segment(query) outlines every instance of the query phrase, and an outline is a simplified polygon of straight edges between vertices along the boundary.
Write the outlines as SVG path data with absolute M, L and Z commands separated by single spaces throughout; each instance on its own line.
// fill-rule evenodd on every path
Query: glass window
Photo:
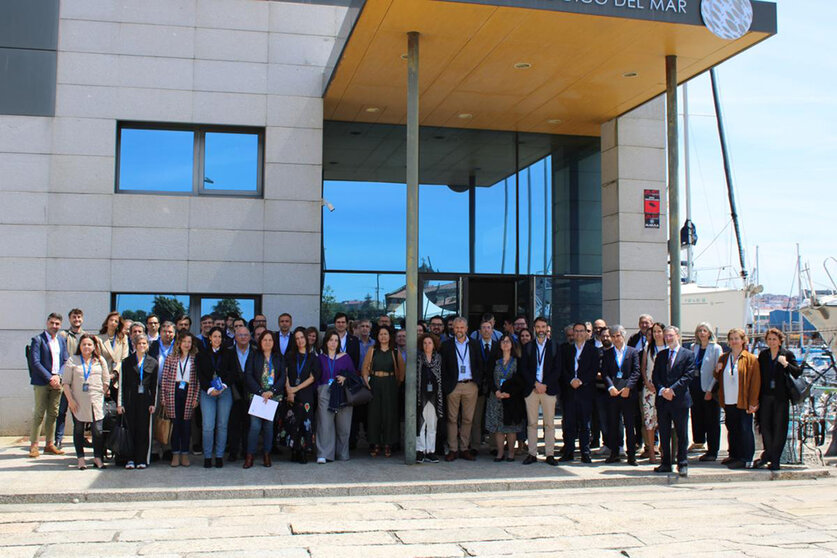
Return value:
M 388 183 L 338 181 L 324 181 L 323 198 L 334 206 L 334 211 L 323 207 L 323 268 L 327 270 L 353 270 L 404 271 L 406 267 L 406 184 Z
M 386 313 L 394 319 L 403 318 L 406 284 L 404 274 L 364 273 L 324 273 L 321 312 L 321 321 L 331 323 L 336 312 L 344 312 L 354 319 L 372 319 Z
M 475 192 L 475 273 L 515 273 L 516 255 L 516 188 L 514 174 L 489 187 L 476 187 Z
M 231 191 L 258 192 L 259 150 L 259 136 L 256 134 L 208 132 L 205 135 L 203 188 L 208 191 Z
M 225 317 L 229 313 L 234 313 L 249 322 L 254 316 L 256 312 L 256 301 L 255 297 L 217 297 L 213 298 L 205 297 L 201 297 L 200 302 L 200 315 L 211 314 L 215 314 Z
M 600 278 L 569 279 L 560 279 L 535 277 L 536 307 L 550 322 L 553 328 L 553 335 L 555 339 L 560 339 L 555 332 L 560 332 L 563 327 L 578 321 L 589 321 L 601 316 L 602 306 L 602 282 Z
M 519 171 L 519 213 L 520 217 L 519 246 L 520 265 L 519 274 L 552 274 L 552 241 L 553 237 L 552 204 L 551 156 L 548 156 Z
M 146 193 L 259 195 L 261 190 L 264 135 L 261 129 L 230 129 L 182 126 L 165 127 L 160 125 L 121 123 L 118 129 L 118 151 L 117 192 Z
M 162 294 L 115 294 L 115 309 L 125 318 L 145 323 L 147 315 L 154 313 L 158 316 L 161 323 L 165 321 L 174 321 L 180 315 L 189 314 L 190 306 L 190 297 L 186 295 Z
M 470 264 L 469 239 L 469 195 L 468 186 L 455 186 L 420 184 L 419 191 L 419 262 L 421 271 L 448 272 L 468 272 Z
M 436 316 L 444 317 L 458 314 L 460 305 L 459 302 L 459 281 L 455 279 L 445 279 L 443 280 L 427 280 L 421 281 L 422 298 L 421 319 L 427 321 Z
M 194 132 L 183 130 L 131 129 L 121 129 L 119 157 L 119 191 L 191 192 L 193 188 L 193 172 Z

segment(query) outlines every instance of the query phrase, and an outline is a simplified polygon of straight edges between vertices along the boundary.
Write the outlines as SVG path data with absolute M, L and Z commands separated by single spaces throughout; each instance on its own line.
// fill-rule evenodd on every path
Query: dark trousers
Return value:
M 563 455 L 572 455 L 575 450 L 576 439 L 578 439 L 580 451 L 583 456 L 590 456 L 590 445 L 591 425 L 593 410 L 593 401 L 596 393 L 592 390 L 581 388 L 577 390 L 570 387 L 570 391 L 563 400 L 564 413 L 562 422 L 563 438 Z
M 692 394 L 693 405 L 691 409 L 692 433 L 692 438 L 695 443 L 707 443 L 707 454 L 717 457 L 719 451 L 720 441 L 720 405 L 716 399 L 705 400 L 705 392 L 698 390 Z
M 761 455 L 761 460 L 776 465 L 780 463 L 786 442 L 789 422 L 789 401 L 784 397 L 777 397 L 770 395 L 761 398 L 759 403 L 758 418 L 763 440 L 764 449 Z
M 728 432 L 729 456 L 734 459 L 742 461 L 746 463 L 752 462 L 755 450 L 755 442 L 753 428 L 753 415 L 748 413 L 734 405 L 725 405 L 725 422 Z
M 126 419 L 128 426 L 128 431 L 133 443 L 133 454 L 125 457 L 137 464 L 148 464 L 151 435 L 151 415 L 149 412 L 149 406 L 144 406 L 140 404 L 130 406 L 125 408 Z
M 248 413 L 249 403 L 246 398 L 243 397 L 238 401 L 233 402 L 229 420 L 227 445 L 229 453 L 236 456 L 245 453 L 247 449 L 246 444 L 249 427 L 249 417 Z
M 620 396 L 614 397 L 610 396 L 607 414 L 609 420 L 608 429 L 610 443 L 608 445 L 612 453 L 617 452 L 619 447 L 622 447 L 625 442 L 626 453 L 629 458 L 635 456 L 636 446 L 636 435 L 634 427 L 634 418 L 636 414 L 638 397 L 634 396 L 624 398 Z
M 173 454 L 189 454 L 190 448 L 192 420 L 184 420 L 187 395 L 187 390 L 175 388 L 175 418 L 172 422 L 172 430 L 170 440 L 171 449 Z
M 104 439 L 102 429 L 102 419 L 91 423 L 91 428 L 93 451 L 95 458 L 103 459 L 104 451 Z M 84 433 L 86 423 L 78 420 L 74 416 L 73 433 L 73 440 L 77 458 L 84 458 L 84 446 L 85 440 Z
M 593 413 L 593 417 L 598 417 L 598 426 L 601 433 L 602 444 L 612 451 L 618 450 L 618 446 L 613 447 L 614 441 L 612 438 L 614 431 L 610 429 L 611 419 L 610 415 L 613 409 L 611 402 L 611 395 L 607 392 L 596 388 L 595 399 L 595 407 Z M 593 441 L 599 440 L 595 432 L 595 427 L 592 437 Z
M 68 407 L 68 402 L 65 394 L 62 391 L 62 393 L 59 405 L 59 409 L 56 421 L 55 440 L 55 445 L 60 445 L 63 440 L 65 429 L 65 424 Z
M 687 466 L 688 438 L 688 424 L 689 408 L 672 405 L 661 397 L 656 397 L 661 455 L 661 465 L 672 466 L 671 441 L 672 422 L 677 436 L 677 466 Z

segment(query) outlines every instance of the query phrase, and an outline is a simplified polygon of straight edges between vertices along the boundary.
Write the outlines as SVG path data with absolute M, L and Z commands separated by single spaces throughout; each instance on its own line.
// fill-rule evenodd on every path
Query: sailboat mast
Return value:
M 731 215 L 737 242 L 741 269 L 740 274 L 746 284 L 748 274 L 745 263 L 744 252 L 741 236 L 733 185 L 729 158 L 721 109 L 715 69 L 711 68 L 710 73 L 712 90 L 723 160 Z
M 691 224 L 692 208 L 692 204 L 690 184 L 690 163 L 689 140 L 689 114 L 688 91 L 688 81 L 683 86 L 684 124 L 684 157 L 685 179 L 686 215 L 686 221 L 687 231 L 690 230 Z M 687 275 L 687 283 L 692 283 L 694 280 L 694 249 L 690 238 L 687 237 L 686 253 Z

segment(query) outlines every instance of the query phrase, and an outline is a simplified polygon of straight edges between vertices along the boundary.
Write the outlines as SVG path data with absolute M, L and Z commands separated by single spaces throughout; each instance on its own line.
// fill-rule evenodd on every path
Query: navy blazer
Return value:
M 49 345 L 48 333 L 44 331 L 32 338 L 30 344 L 30 384 L 40 386 L 48 385 L 52 376 L 52 354 Z M 58 334 L 57 339 L 59 344 L 60 354 L 59 370 L 69 358 L 66 339 Z
M 543 369 L 543 382 L 547 387 L 546 395 L 557 396 L 559 392 L 559 385 L 561 378 L 562 363 L 557 346 L 552 340 L 546 339 L 542 365 Z M 520 368 L 521 376 L 524 381 L 524 397 L 529 396 L 534 389 L 537 372 L 537 340 L 534 339 L 523 348 Z
M 440 349 L 440 354 L 442 358 L 442 388 L 444 396 L 450 394 L 456 387 L 459 375 L 459 368 L 456 344 L 455 338 L 451 338 L 443 343 Z M 469 338 L 465 338 L 467 339 L 471 373 L 473 381 L 477 384 L 478 388 L 483 385 L 482 382 L 483 375 L 479 342 Z
M 359 339 L 355 336 L 348 333 L 346 335 L 346 344 L 345 351 L 350 357 L 356 370 L 360 370 L 360 346 Z
M 589 389 L 595 389 L 596 376 L 600 370 L 601 360 L 601 351 L 595 344 L 594 340 L 588 340 L 584 345 L 579 359 L 577 376 L 582 381 L 582 385 L 578 390 Z M 576 376 L 575 367 L 575 360 L 576 348 L 575 343 L 562 345 L 563 349 L 562 359 L 563 365 L 561 372 L 562 382 L 563 386 L 569 386 L 572 379 Z M 569 391 L 565 393 L 570 393 L 579 391 L 570 387 L 566 387 Z
M 248 359 L 247 364 L 247 369 L 245 373 L 245 380 L 249 392 L 255 395 L 261 395 L 265 390 L 261 386 L 261 379 L 265 362 L 264 354 L 260 351 L 255 353 L 252 359 Z M 285 390 L 286 371 L 282 357 L 277 353 L 273 353 L 271 359 L 274 369 L 274 382 L 271 391 L 275 394 L 281 394 L 284 398 Z
M 245 388 L 245 377 L 248 367 L 252 366 L 252 362 L 258 350 L 250 344 L 244 367 L 243 369 L 238 358 L 238 349 L 236 344 L 224 350 L 224 356 L 226 360 L 226 368 L 228 371 L 230 381 L 240 388 Z
M 484 347 L 485 341 L 480 337 L 476 340 L 479 346 L 480 361 L 482 368 L 482 385 L 481 394 L 487 394 L 491 391 L 490 385 L 493 381 L 494 368 L 497 361 L 502 355 L 498 341 L 493 340 L 490 345 L 490 350 L 486 352 Z
M 670 349 L 661 350 L 657 355 L 652 375 L 652 380 L 657 394 L 656 406 L 669 404 L 675 407 L 691 407 L 692 403 L 689 386 L 696 374 L 695 357 L 693 352 L 681 346 L 678 350 L 673 366 L 669 369 L 669 359 Z M 659 395 L 662 388 L 672 388 L 675 393 L 674 399 L 670 402 Z
M 636 388 L 640 378 L 640 374 L 639 353 L 634 347 L 626 345 L 625 350 L 624 357 L 621 368 L 622 374 L 622 379 L 627 381 L 626 387 L 631 390 L 630 395 L 632 398 L 638 394 Z M 607 388 L 616 387 L 617 376 L 620 368 L 617 364 L 615 348 L 602 350 L 602 357 L 601 372 Z

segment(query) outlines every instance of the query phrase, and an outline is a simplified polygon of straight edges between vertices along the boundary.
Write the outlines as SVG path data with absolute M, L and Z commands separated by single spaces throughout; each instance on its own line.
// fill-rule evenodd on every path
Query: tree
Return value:
M 121 314 L 122 318 L 126 320 L 131 320 L 135 322 L 140 322 L 144 324 L 147 318 L 147 311 L 139 309 L 141 310 L 124 310 Z
M 165 321 L 170 321 L 174 322 L 178 317 L 187 313 L 187 309 L 181 302 L 174 298 L 158 295 L 154 299 L 154 303 L 152 308 L 152 312 L 157 315 L 161 323 Z
M 332 288 L 330 285 L 326 285 L 323 289 L 321 303 L 321 322 L 327 324 L 331 324 L 336 313 L 340 311 L 344 311 L 345 306 L 337 302 Z
M 211 313 L 224 318 L 229 314 L 234 314 L 240 317 L 242 312 L 239 304 L 237 300 L 233 298 L 222 298 L 212 307 Z

